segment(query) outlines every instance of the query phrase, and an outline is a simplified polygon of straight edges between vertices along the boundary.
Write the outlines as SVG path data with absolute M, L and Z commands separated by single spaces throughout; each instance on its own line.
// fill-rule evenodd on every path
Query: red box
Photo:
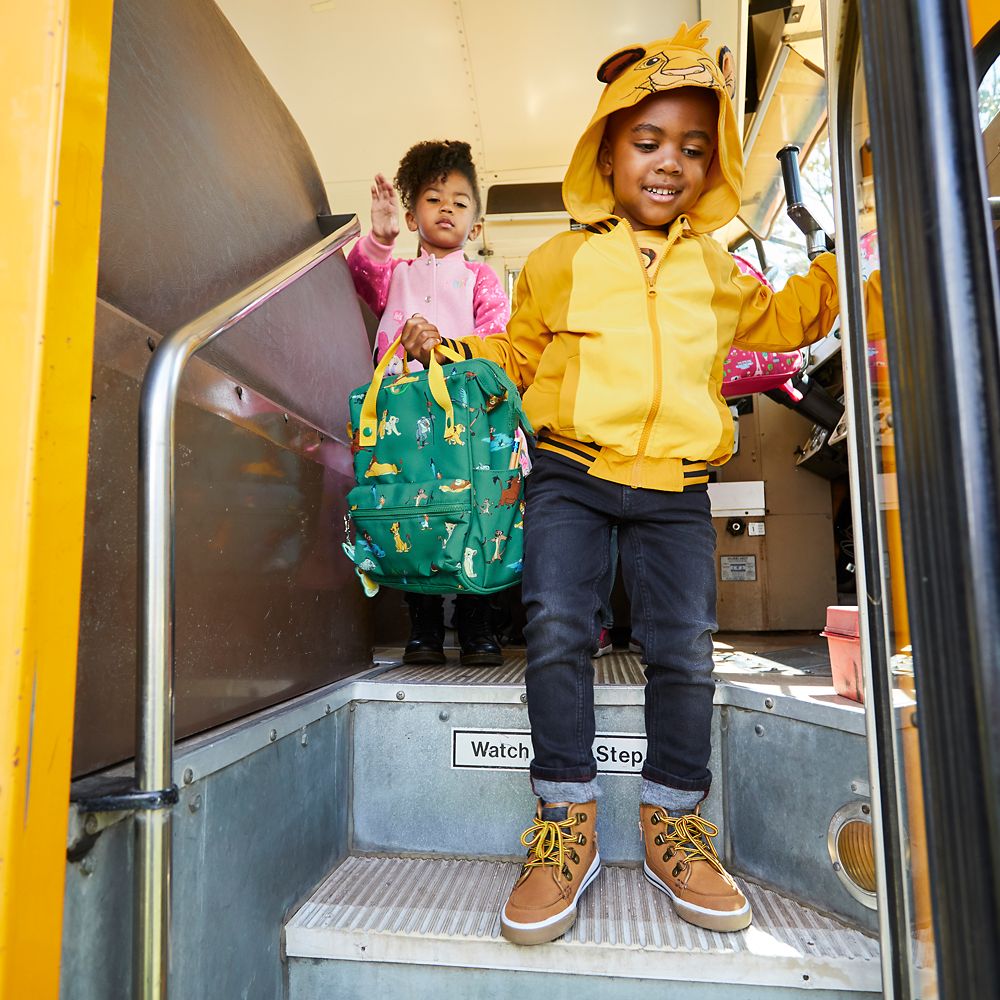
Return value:
M 863 704 L 864 687 L 859 632 L 859 611 L 857 606 L 830 606 L 827 610 L 826 628 L 821 634 L 827 638 L 831 662 L 833 684 L 837 694 Z

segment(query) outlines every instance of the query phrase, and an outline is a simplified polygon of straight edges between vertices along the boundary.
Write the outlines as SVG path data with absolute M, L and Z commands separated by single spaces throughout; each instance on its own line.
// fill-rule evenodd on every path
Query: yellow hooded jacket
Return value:
M 564 180 L 563 199 L 570 216 L 587 227 L 555 236 L 529 255 L 518 281 L 515 312 L 505 333 L 444 343 L 468 357 L 484 357 L 501 365 L 523 393 L 524 409 L 539 436 L 539 447 L 585 464 L 591 475 L 622 484 L 672 491 L 705 486 L 709 466 L 726 462 L 733 452 L 733 420 L 721 394 L 724 360 L 733 344 L 748 350 L 789 351 L 822 338 L 832 326 L 838 309 L 835 262 L 831 254 L 819 257 L 805 277 L 793 277 L 779 294 L 739 272 L 728 252 L 708 235 L 732 219 L 739 209 L 743 169 L 737 121 L 722 72 L 704 50 L 703 22 L 668 39 L 615 52 L 599 69 L 598 79 L 608 81 L 593 119 L 577 145 Z M 708 87 L 719 97 L 718 150 L 695 208 L 670 224 L 658 265 L 647 271 L 631 226 L 613 214 L 612 183 L 598 172 L 597 158 L 608 115 L 662 90 L 688 86 Z

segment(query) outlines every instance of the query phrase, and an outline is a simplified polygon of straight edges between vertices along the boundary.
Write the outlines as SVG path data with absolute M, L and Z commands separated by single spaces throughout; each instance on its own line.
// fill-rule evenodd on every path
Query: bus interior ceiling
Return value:
M 497 669 L 408 669 L 397 664 L 406 616 L 397 593 L 367 601 L 339 547 L 345 495 L 353 480 L 345 397 L 371 377 L 370 325 L 338 253 L 192 361 L 181 387 L 177 448 L 176 774 L 173 973 L 177 996 L 361 996 L 389 986 L 412 998 L 468 994 L 459 979 L 471 966 L 496 990 L 537 986 L 557 944 L 512 958 L 496 937 L 495 912 L 518 867 L 509 819 L 531 808 L 521 753 L 528 729 L 520 648 Z M 824 131 L 826 102 L 819 0 L 790 5 L 684 0 L 655 7 L 637 0 L 486 4 L 471 0 L 386 3 L 120 0 L 115 6 L 98 300 L 74 762 L 76 800 L 129 771 L 134 742 L 136 516 L 135 417 L 142 374 L 158 340 L 319 238 L 317 215 L 356 214 L 367 231 L 371 176 L 392 173 L 405 149 L 424 138 L 469 140 L 486 204 L 483 232 L 466 253 L 489 262 L 508 289 L 530 250 L 571 223 L 557 196 L 569 155 L 592 110 L 597 85 L 584 85 L 608 51 L 711 17 L 710 41 L 735 50 L 749 161 L 742 214 L 721 236 L 730 247 L 769 235 L 782 207 L 775 150 L 791 141 L 810 151 Z M 760 932 L 732 938 L 692 932 L 641 895 L 634 821 L 637 769 L 619 739 L 643 731 L 641 660 L 620 648 L 597 663 L 597 722 L 611 760 L 602 810 L 602 854 L 611 865 L 566 944 L 574 953 L 573 996 L 626 997 L 641 978 L 672 983 L 678 997 L 789 997 L 811 988 L 826 998 L 880 996 L 874 895 L 864 873 L 841 871 L 837 833 L 849 821 L 862 827 L 861 869 L 872 862 L 864 709 L 834 693 L 821 630 L 828 605 L 852 602 L 846 444 L 799 412 L 760 395 L 734 402 L 741 446 L 717 480 L 730 488 L 717 507 L 720 635 L 712 768 L 718 777 L 705 811 L 721 827 L 725 859 L 749 879 Z M 130 825 L 121 814 L 91 814 L 71 812 L 61 995 L 67 1000 L 126 996 L 129 980 Z M 811 354 L 808 374 L 842 410 L 838 337 Z M 615 894 L 633 908 L 632 924 L 609 921 L 601 893 Z M 513 757 L 509 767 L 476 759 L 474 734 Z M 995 179 L 1000 157 L 994 121 L 990 169 Z M 478 804 L 473 819 L 453 822 L 468 801 Z M 404 229 L 396 251 L 416 250 Z

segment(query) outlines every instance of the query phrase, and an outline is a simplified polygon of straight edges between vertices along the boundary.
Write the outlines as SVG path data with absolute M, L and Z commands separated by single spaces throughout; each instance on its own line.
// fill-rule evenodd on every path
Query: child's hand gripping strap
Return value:
M 375 370 L 361 409 L 359 428 L 359 443 L 362 448 L 373 446 L 377 440 L 378 413 L 377 408 L 378 394 L 381 388 L 386 369 L 401 343 L 401 337 L 397 337 L 387 350 Z M 445 415 L 444 440 L 450 440 L 455 436 L 453 404 L 447 390 L 441 366 L 436 357 L 435 352 L 431 351 L 428 367 L 428 385 L 432 395 Z M 404 378 L 407 370 L 404 357 Z M 438 347 L 443 353 L 448 349 Z

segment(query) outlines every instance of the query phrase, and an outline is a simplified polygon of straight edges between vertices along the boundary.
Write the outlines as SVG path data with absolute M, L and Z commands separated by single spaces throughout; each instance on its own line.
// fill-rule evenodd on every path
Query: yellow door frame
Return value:
M 58 993 L 86 484 L 92 357 L 113 0 L 35 0 L 10 5 L 4 19 L 0 104 L 5 118 L 0 136 L 0 185 L 6 210 L 0 232 L 0 306 L 6 418 L 0 443 L 0 861 L 0 997 L 57 1000 Z
M 968 6 L 972 39 L 972 44 L 976 45 L 986 34 L 990 29 L 1000 21 L 1000 12 L 997 7 L 996 0 L 968 0 Z

